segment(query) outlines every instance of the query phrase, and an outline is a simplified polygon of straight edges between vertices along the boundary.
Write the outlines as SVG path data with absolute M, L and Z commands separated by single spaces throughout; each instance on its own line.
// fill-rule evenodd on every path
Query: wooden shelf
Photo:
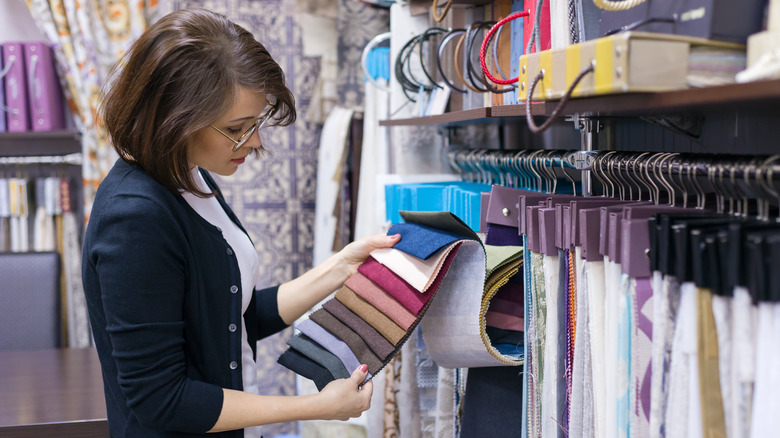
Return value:
M 697 111 L 704 112 L 745 109 L 777 112 L 780 108 L 780 80 L 767 81 L 652 93 L 632 93 L 570 99 L 560 116 L 581 115 L 627 117 L 665 113 Z M 379 125 L 386 126 L 445 124 L 453 124 L 478 121 L 483 118 L 493 119 L 525 117 L 525 105 L 507 105 L 448 113 L 436 116 L 381 121 Z M 559 101 L 547 101 L 532 104 L 532 114 L 536 116 L 549 116 Z
M 43 156 L 64 155 L 72 153 L 81 152 L 81 148 L 80 133 L 73 131 L 49 131 L 43 132 L 0 133 L 0 156 Z
M 476 121 L 491 117 L 491 108 L 487 107 L 462 111 L 446 113 L 441 115 L 421 117 L 401 119 L 396 119 L 380 121 L 380 125 L 385 126 L 414 126 L 440 124 L 449 124 L 461 122 Z

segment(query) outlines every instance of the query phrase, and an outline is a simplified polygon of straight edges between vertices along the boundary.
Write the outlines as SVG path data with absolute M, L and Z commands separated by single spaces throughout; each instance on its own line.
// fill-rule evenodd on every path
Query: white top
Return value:
M 242 292 L 242 304 L 241 315 L 245 313 L 249 305 L 259 274 L 259 258 L 256 251 L 249 238 L 228 216 L 215 197 L 201 198 L 189 192 L 183 192 L 182 196 L 199 215 L 222 231 L 223 236 L 236 255 L 240 271 Z M 242 374 L 244 391 L 257 394 L 259 390 L 257 380 L 257 372 L 252 350 L 247 338 L 246 322 L 242 320 L 242 335 L 241 339 L 242 353 Z M 212 192 L 196 166 L 192 171 L 194 181 L 199 189 L 207 193 Z M 261 438 L 261 428 L 257 427 L 245 429 L 244 437 Z

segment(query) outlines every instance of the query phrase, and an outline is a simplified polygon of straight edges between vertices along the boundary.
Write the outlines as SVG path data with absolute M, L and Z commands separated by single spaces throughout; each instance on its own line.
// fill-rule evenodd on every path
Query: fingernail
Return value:
M 367 373 L 368 369 L 368 366 L 366 364 L 362 364 L 359 368 L 361 372 L 366 373 Z

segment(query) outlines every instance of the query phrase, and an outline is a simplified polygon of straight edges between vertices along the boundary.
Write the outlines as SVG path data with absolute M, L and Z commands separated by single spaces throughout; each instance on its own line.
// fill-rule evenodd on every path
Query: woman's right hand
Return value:
M 319 394 L 325 414 L 323 419 L 328 420 L 339 420 L 343 421 L 360 416 L 366 410 L 370 408 L 370 403 L 373 390 L 373 384 L 370 380 L 359 389 L 359 385 L 364 381 L 367 374 L 367 365 L 364 364 L 357 368 L 349 378 L 335 380 L 326 385 Z

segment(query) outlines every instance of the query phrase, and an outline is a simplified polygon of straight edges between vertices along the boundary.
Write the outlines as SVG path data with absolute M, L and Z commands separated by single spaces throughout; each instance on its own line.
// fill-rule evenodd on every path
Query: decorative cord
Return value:
M 575 44 L 579 43 L 579 36 L 578 27 L 579 23 L 577 19 L 577 13 L 576 9 L 575 0 L 568 0 L 567 4 L 569 24 L 569 28 L 570 44 Z
M 517 12 L 510 15 L 501 20 L 490 29 L 483 40 L 480 50 L 480 62 L 483 72 L 488 79 L 496 84 L 505 85 L 510 85 L 519 81 L 519 77 L 507 80 L 500 80 L 492 76 L 486 64 L 485 57 L 487 46 L 490 40 L 498 29 L 508 22 L 521 17 L 525 17 L 530 14 L 526 11 Z M 496 40 L 496 45 L 499 43 Z
M 484 93 L 488 90 L 481 90 L 471 85 L 464 77 L 461 70 L 460 65 L 457 61 L 460 57 L 460 52 L 463 42 L 469 31 L 467 30 L 459 39 L 456 45 L 455 52 L 455 60 L 454 64 L 456 73 L 458 77 L 468 89 L 478 93 Z
M 499 27 L 495 34 L 496 44 L 492 45 L 493 64 L 500 76 L 503 80 L 507 80 L 507 77 L 500 65 L 498 53 L 498 45 L 502 31 L 503 27 Z M 511 85 L 513 89 L 517 89 L 517 82 Z
M 537 84 L 544 76 L 544 68 L 539 72 L 530 85 L 526 99 L 526 118 L 528 127 L 531 132 L 535 134 L 542 132 L 550 127 L 557 117 L 559 112 L 562 110 L 568 101 L 574 89 L 579 83 L 585 75 L 594 71 L 594 65 L 592 62 L 591 65 L 581 71 L 572 83 L 547 120 L 540 126 L 536 125 L 531 114 L 531 102 L 534 91 Z
M 437 51 L 437 56 L 436 58 L 438 71 L 444 83 L 453 91 L 460 93 L 467 93 L 466 89 L 457 88 L 447 77 L 442 66 L 442 61 L 444 50 L 447 44 L 459 35 L 465 34 L 465 29 L 454 29 L 446 33 L 439 44 Z M 456 66 L 458 65 L 458 60 L 456 56 L 453 61 Z
M 467 55 L 466 62 L 468 77 L 476 87 L 477 81 L 481 84 L 485 86 L 486 90 L 495 94 L 502 94 L 513 90 L 509 88 L 500 89 L 493 85 L 484 75 L 480 68 L 475 67 L 471 59 L 472 48 L 476 39 L 477 32 L 483 28 L 487 30 L 495 24 L 495 22 L 481 22 L 479 25 L 471 35 L 467 36 Z
M 433 19 L 437 22 L 441 22 L 445 17 L 453 4 L 453 0 L 448 0 L 441 15 L 437 15 L 436 10 L 438 6 L 437 4 L 437 0 L 433 0 L 432 9 L 432 15 Z
M 593 0 L 595 6 L 603 10 L 610 11 L 625 11 L 645 2 L 647 0 L 623 0 L 619 1 L 607 0 Z
M 447 30 L 441 28 L 433 27 L 427 29 L 421 34 L 420 39 L 418 43 L 419 47 L 419 57 L 423 72 L 426 77 L 435 87 L 440 89 L 442 88 L 431 76 L 428 72 L 425 62 L 424 58 L 423 47 L 423 43 L 429 40 L 432 35 L 435 35 L 447 33 Z
M 414 42 L 416 36 L 407 42 L 398 53 L 394 65 L 394 71 L 396 79 L 401 87 L 402 91 L 409 100 L 416 103 L 416 100 L 408 94 L 408 91 L 415 91 L 419 88 L 408 78 L 403 70 L 403 62 L 405 53 Z
M 536 44 L 536 52 L 541 51 L 541 41 L 540 37 L 541 21 L 541 17 L 543 2 L 543 0 L 537 0 L 535 10 L 534 21 L 531 34 L 529 40 L 527 44 L 525 53 L 528 54 L 532 53 L 532 49 L 535 42 Z

